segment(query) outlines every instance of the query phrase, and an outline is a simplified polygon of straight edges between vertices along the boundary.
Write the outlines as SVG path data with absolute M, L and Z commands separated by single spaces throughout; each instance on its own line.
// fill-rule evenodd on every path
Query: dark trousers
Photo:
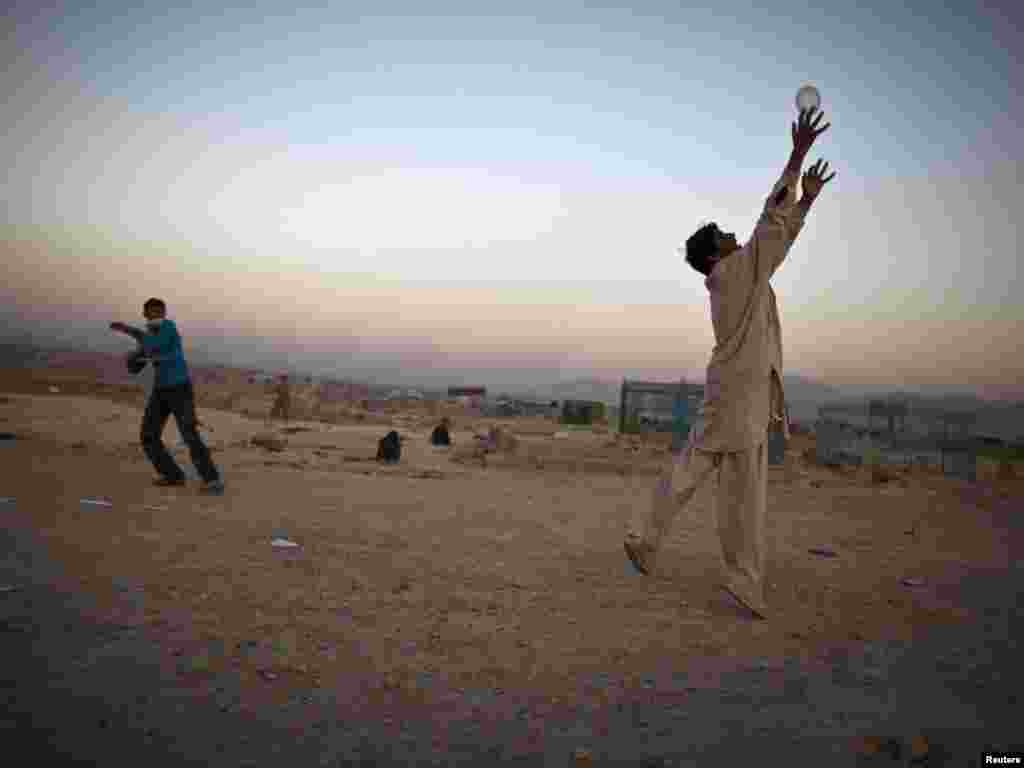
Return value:
M 154 388 L 146 407 L 141 432 L 141 442 L 147 456 L 161 476 L 170 480 L 181 480 L 185 478 L 184 473 L 167 450 L 161 439 L 163 430 L 169 418 L 173 414 L 179 430 L 189 449 L 192 462 L 202 479 L 208 483 L 219 479 L 219 474 L 210 457 L 209 452 L 197 431 L 193 392 L 190 381 L 172 387 Z

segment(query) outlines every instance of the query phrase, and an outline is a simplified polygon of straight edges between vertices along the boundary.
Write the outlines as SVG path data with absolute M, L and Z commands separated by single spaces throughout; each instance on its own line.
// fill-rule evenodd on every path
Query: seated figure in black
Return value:
M 379 441 L 376 460 L 388 463 L 395 463 L 400 460 L 401 442 L 399 435 L 396 431 L 392 431 Z
M 450 421 L 448 417 L 444 417 L 439 425 L 433 430 L 430 441 L 433 446 L 451 446 L 451 440 L 449 431 L 450 425 Z

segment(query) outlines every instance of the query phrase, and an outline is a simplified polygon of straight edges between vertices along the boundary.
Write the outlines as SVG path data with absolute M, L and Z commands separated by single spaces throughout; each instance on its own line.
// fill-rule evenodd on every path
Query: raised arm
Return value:
M 138 342 L 142 344 L 145 332 L 139 329 L 120 322 L 112 322 L 110 325 L 110 329 L 124 333 L 132 337 Z
M 803 226 L 804 218 L 813 202 L 814 196 L 808 197 L 806 192 L 800 201 L 796 202 L 796 190 L 804 160 L 815 140 L 830 127 L 830 122 L 819 128 L 823 114 L 813 109 L 802 111 L 797 121 L 792 124 L 791 132 L 793 144 L 791 154 L 780 179 L 775 184 L 768 198 L 752 239 L 752 249 L 755 253 L 759 273 L 771 276 L 778 269 Z

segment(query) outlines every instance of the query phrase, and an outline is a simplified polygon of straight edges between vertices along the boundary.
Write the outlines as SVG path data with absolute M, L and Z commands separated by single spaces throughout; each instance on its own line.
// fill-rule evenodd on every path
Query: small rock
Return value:
M 81 498 L 80 503 L 88 505 L 97 506 L 112 507 L 112 502 L 108 500 L 100 498 Z
M 925 582 L 922 578 L 914 577 L 910 577 L 904 578 L 901 582 L 904 586 L 911 587 L 919 587 L 924 586 Z
M 862 676 L 865 681 L 878 682 L 884 680 L 885 676 L 882 670 L 878 668 L 866 668 L 863 673 Z
M 278 677 L 277 673 L 267 670 L 260 670 L 259 673 L 262 678 L 266 681 L 271 682 L 275 681 Z
M 927 740 L 922 734 L 916 734 L 910 741 L 910 745 L 909 750 L 912 761 L 916 761 L 926 756 L 929 750 L 929 745 Z
M 810 548 L 807 552 L 823 557 L 830 558 L 837 557 L 837 553 L 833 550 L 829 548 L 825 547 Z
M 592 755 L 590 751 L 584 748 L 576 748 L 571 756 L 571 764 L 573 767 L 580 766 L 592 766 L 593 762 Z
M 877 754 L 881 748 L 882 742 L 878 737 L 872 736 L 862 736 L 854 739 L 854 750 L 860 754 L 871 755 Z
M 898 739 L 887 739 L 881 746 L 879 751 L 890 756 L 894 760 L 899 761 L 901 758 L 903 746 Z
M 263 433 L 252 437 L 250 441 L 252 445 L 263 448 L 266 450 L 274 452 L 283 452 L 287 445 L 287 441 L 279 436 L 269 433 Z

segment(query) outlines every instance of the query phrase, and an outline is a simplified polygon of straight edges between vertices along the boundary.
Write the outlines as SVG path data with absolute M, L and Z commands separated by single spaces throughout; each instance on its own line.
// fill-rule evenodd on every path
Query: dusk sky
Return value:
M 265 3 L 243 11 L 176 10 L 163 3 L 102 3 L 44 11 L 28 2 L 5 18 L 0 87 L 4 106 L 2 323 L 7 330 L 42 329 L 96 348 L 124 348 L 127 341 L 106 330 L 109 320 L 139 321 L 146 297 L 164 297 L 193 355 L 277 362 L 342 375 L 381 365 L 410 377 L 427 368 L 514 386 L 532 370 L 560 370 L 567 376 L 702 378 L 713 343 L 704 281 L 675 251 L 701 223 L 713 220 L 745 241 L 789 154 L 795 90 L 808 79 L 819 87 L 830 129 L 811 152 L 837 170 L 773 284 L 779 299 L 786 369 L 834 385 L 946 388 L 993 398 L 1024 398 L 1022 239 L 1022 106 L 1019 92 L 1021 11 L 989 4 L 887 3 L 775 3 L 760 9 L 722 0 L 713 11 L 639 2 L 620 8 L 596 3 L 334 3 L 305 8 Z

